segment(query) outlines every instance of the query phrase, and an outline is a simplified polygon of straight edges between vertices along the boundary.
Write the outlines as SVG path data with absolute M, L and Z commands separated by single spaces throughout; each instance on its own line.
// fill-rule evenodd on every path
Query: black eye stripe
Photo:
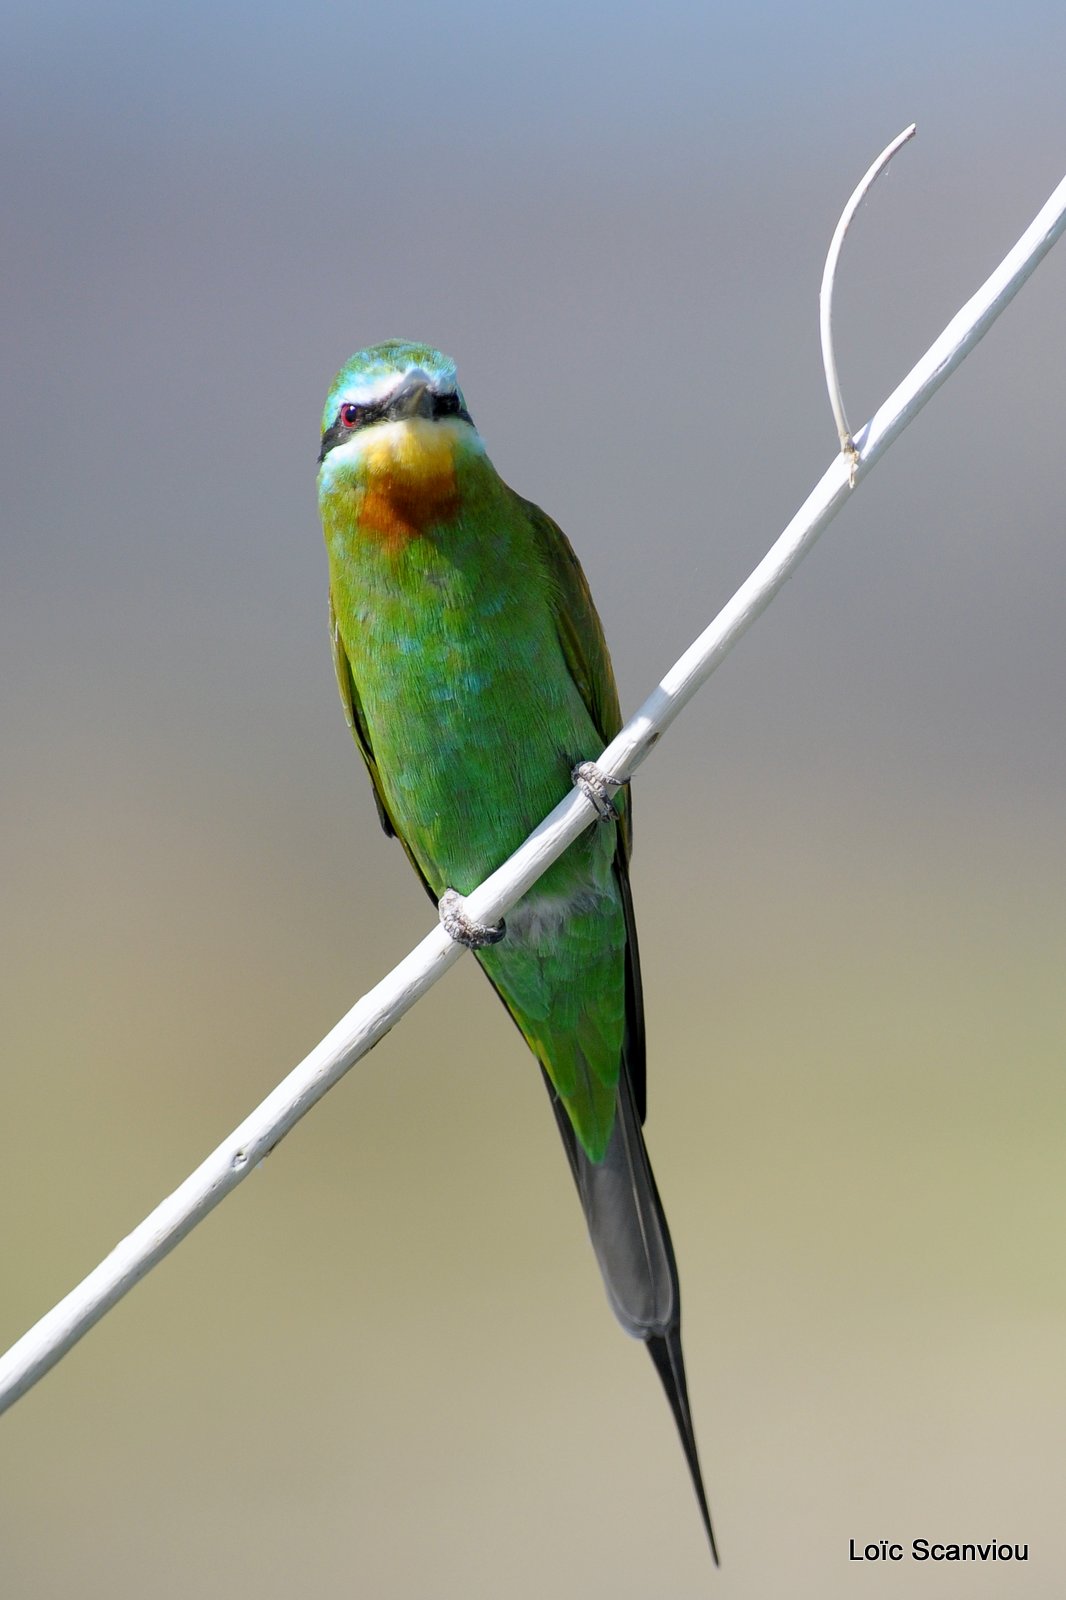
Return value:
M 348 432 L 364 427 L 385 419 L 387 413 L 384 404 L 377 402 L 359 405 L 354 403 L 342 405 L 334 426 Z M 354 423 L 345 422 L 345 412 L 353 412 L 357 415 Z
M 342 403 L 332 424 L 323 434 L 318 459 L 320 465 L 332 448 L 366 427 L 391 419 L 391 402 L 386 399 L 365 404 L 350 402 Z M 453 417 L 472 424 L 471 416 L 456 391 L 440 394 L 432 393 L 430 415 L 433 420 Z M 346 414 L 351 420 L 345 422 Z
M 359 405 L 353 402 L 346 402 L 341 405 L 332 425 L 323 433 L 318 461 L 320 465 L 331 449 L 338 444 L 351 437 L 356 432 L 375 422 L 384 420 L 386 413 L 384 407 L 379 403 Z M 353 412 L 357 414 L 354 421 L 345 423 L 344 416 Z
M 446 417 L 454 417 L 472 424 L 472 419 L 458 393 L 452 392 L 433 396 L 432 415 L 434 420 Z

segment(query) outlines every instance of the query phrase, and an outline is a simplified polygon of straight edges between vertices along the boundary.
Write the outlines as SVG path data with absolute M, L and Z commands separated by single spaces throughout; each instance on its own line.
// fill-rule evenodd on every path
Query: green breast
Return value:
M 334 607 L 389 809 L 437 893 L 449 884 L 465 894 L 510 852 L 566 792 L 573 763 L 596 749 L 598 738 L 564 660 L 549 602 L 546 573 L 521 504 L 492 475 L 494 483 L 465 485 L 459 515 L 404 542 L 389 544 L 362 534 L 357 517 L 338 515 L 343 506 L 324 508 Z
M 483 457 L 481 469 L 463 473 L 457 514 L 405 540 L 372 538 L 359 521 L 359 486 L 343 485 L 323 496 L 322 507 L 336 620 L 388 813 L 437 897 L 447 886 L 467 894 L 512 852 L 567 792 L 574 763 L 598 752 L 602 742 L 569 668 L 557 630 L 549 565 L 524 502 L 510 494 Z M 615 829 L 597 826 L 583 834 L 512 911 L 505 940 L 477 955 L 561 1095 L 583 1145 L 593 1159 L 602 1157 L 610 1133 L 624 1028 L 626 927 L 615 864 Z

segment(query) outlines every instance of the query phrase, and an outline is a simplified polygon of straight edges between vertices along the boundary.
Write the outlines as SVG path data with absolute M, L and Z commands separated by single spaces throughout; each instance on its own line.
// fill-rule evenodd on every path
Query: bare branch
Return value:
M 856 452 L 845 414 L 832 339 L 832 305 L 837 266 L 844 240 L 859 206 L 877 178 L 887 167 L 895 153 L 916 134 L 916 124 L 911 124 L 890 143 L 868 170 L 851 196 L 839 220 L 831 241 L 824 268 L 819 300 L 819 316 L 822 357 L 829 397 L 843 452 L 854 460 Z
M 461 954 L 461 949 L 438 924 L 408 956 L 355 1005 L 310 1054 L 237 1129 L 86 1278 L 0 1359 L 0 1410 L 6 1408 L 50 1369 L 113 1305 L 227 1195 L 359 1058 L 365 1055 Z M 853 441 L 854 456 L 839 454 L 778 540 L 718 616 L 673 667 L 595 763 L 613 784 L 625 782 L 733 645 L 763 611 L 856 485 L 984 334 L 1066 227 L 1066 178 L 1013 249 Z M 512 857 L 466 899 L 465 908 L 475 921 L 494 925 L 597 815 L 595 799 L 575 787 Z

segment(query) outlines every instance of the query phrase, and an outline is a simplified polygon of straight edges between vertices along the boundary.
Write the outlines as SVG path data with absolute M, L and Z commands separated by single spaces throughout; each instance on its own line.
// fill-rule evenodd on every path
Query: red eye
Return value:
M 359 423 L 361 412 L 361 408 L 354 403 L 348 402 L 342 405 L 340 409 L 340 421 L 345 428 L 354 429 Z

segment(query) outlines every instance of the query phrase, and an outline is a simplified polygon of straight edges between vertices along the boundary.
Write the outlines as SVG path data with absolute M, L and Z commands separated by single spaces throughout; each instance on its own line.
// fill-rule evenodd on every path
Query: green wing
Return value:
M 556 628 L 566 663 L 604 745 L 616 735 L 622 725 L 617 688 L 602 625 L 594 605 L 587 580 L 567 536 L 552 519 L 535 504 L 524 501 L 552 581 Z M 631 845 L 630 801 L 628 784 L 615 799 L 620 818 L 619 830 L 623 860 L 628 861 Z M 589 759 L 600 753 L 589 751 Z
M 351 668 L 340 633 L 331 591 L 329 597 L 329 627 L 333 664 L 345 718 L 366 765 L 372 782 L 375 801 L 382 827 L 387 836 L 395 836 L 397 831 L 390 814 L 381 788 L 377 764 L 372 749 Z
M 370 776 L 377 810 L 385 836 L 398 838 L 431 899 L 436 904 L 437 898 L 392 817 L 382 788 L 377 764 L 367 730 L 365 719 L 348 657 L 340 634 L 331 592 L 329 602 L 329 628 L 334 669 L 345 717 Z
M 611 741 L 622 725 L 617 688 L 604 633 L 586 578 L 567 536 L 553 520 L 533 503 L 524 501 L 553 583 L 557 631 L 567 665 L 604 745 Z M 632 841 L 632 804 L 628 783 L 616 794 L 615 805 L 619 815 L 617 845 L 614 867 L 622 901 L 626 927 L 626 1027 L 622 1063 L 632 1086 L 640 1123 L 646 1115 L 646 1054 L 641 974 L 628 867 Z

